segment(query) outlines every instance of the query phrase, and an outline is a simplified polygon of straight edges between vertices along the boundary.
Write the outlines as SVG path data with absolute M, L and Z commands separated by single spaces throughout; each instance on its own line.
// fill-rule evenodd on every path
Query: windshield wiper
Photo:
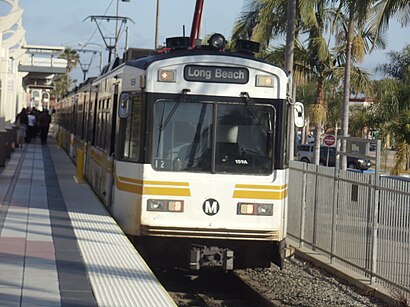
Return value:
M 270 112 L 268 110 L 267 114 L 268 112 L 268 134 L 272 134 L 273 132 L 272 121 L 272 117 Z
M 173 115 L 179 106 L 182 100 L 190 90 L 191 89 L 183 89 L 181 94 L 178 97 L 172 109 L 164 121 L 163 122 L 161 118 L 160 132 L 164 130 L 171 119 Z
M 253 104 L 253 102 L 248 92 L 242 92 L 241 91 L 240 96 L 244 98 L 248 106 L 248 104 Z
M 183 89 L 181 94 L 180 94 L 176 100 L 175 104 L 168 115 L 167 116 L 164 121 L 165 105 L 165 103 L 163 103 L 163 107 L 162 112 L 160 125 L 159 129 L 159 133 L 157 145 L 157 154 L 156 152 L 157 157 L 158 157 L 161 140 L 162 133 L 161 133 L 166 127 L 175 112 L 180 104 L 182 100 L 190 90 L 191 89 Z

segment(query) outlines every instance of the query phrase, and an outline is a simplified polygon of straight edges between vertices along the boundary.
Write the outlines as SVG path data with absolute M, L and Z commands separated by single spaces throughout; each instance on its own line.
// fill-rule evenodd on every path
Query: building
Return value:
M 6 3 L 1 7 L 5 9 L 5 16 L 0 16 L 0 166 L 4 165 L 6 159 L 14 148 L 15 136 L 15 129 L 13 125 L 17 114 L 24 107 L 38 107 L 39 109 L 50 106 L 50 97 L 52 88 L 52 79 L 55 74 L 61 74 L 66 73 L 67 61 L 58 57 L 64 51 L 64 47 L 42 46 L 33 46 L 27 45 L 25 38 L 25 32 L 22 22 L 23 11 L 19 6 L 19 0 L 1 0 Z

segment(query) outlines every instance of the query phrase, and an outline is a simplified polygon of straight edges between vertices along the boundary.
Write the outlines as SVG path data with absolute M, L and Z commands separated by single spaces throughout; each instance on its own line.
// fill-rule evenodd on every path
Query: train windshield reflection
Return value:
M 152 164 L 155 170 L 172 171 L 253 174 L 268 174 L 272 172 L 273 167 L 272 160 L 275 110 L 272 106 L 252 104 L 215 102 L 205 101 L 194 101 L 184 102 L 172 100 L 158 100 L 155 105 L 153 144 L 152 153 Z

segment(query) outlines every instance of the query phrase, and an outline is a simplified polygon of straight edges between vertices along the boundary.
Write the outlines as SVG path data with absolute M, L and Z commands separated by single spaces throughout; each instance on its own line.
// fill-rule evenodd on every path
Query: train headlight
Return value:
M 273 205 L 271 204 L 259 204 L 257 208 L 257 214 L 260 215 L 264 215 L 271 216 L 273 213 Z
M 253 215 L 272 216 L 273 214 L 273 204 L 269 204 L 249 203 L 238 203 L 237 208 L 237 214 L 242 215 Z
M 153 199 L 149 199 L 147 202 L 147 209 L 148 211 L 169 212 L 183 212 L 183 201 L 181 200 L 173 200 Z
M 256 75 L 256 87 L 274 87 L 273 83 L 273 79 L 271 75 Z
M 147 203 L 147 210 L 150 211 L 167 211 L 166 208 L 166 202 L 165 200 L 161 200 L 149 199 Z
M 226 43 L 226 40 L 222 34 L 216 33 L 209 38 L 208 43 L 211 47 L 217 50 L 221 50 L 225 47 Z

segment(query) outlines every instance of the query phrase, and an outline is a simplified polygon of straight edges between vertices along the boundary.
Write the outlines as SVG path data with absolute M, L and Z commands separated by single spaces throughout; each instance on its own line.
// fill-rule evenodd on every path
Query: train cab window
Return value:
M 273 167 L 273 130 L 275 114 L 275 110 L 272 106 L 239 104 L 218 102 L 217 103 L 193 101 L 187 102 L 180 102 L 172 100 L 162 100 L 155 103 L 154 116 L 154 123 L 152 157 L 152 167 L 159 171 L 177 171 L 250 174 L 271 174 Z
M 134 95 L 132 96 L 128 96 L 127 101 L 128 104 L 126 112 L 121 115 L 128 115 L 126 116 L 120 116 L 122 119 L 124 128 L 124 145 L 120 156 L 125 159 L 137 161 L 139 159 L 140 147 L 141 139 L 140 141 L 141 118 L 141 97 L 138 95 Z M 120 113 L 121 111 L 121 101 L 120 103 Z
M 180 102 L 173 100 L 159 100 L 155 105 L 155 109 L 153 149 L 152 156 L 153 156 L 152 165 L 154 169 L 165 171 L 191 171 L 195 172 L 210 171 L 211 166 L 210 162 L 212 127 L 212 123 L 213 105 L 205 103 L 192 103 Z
M 215 173 L 240 173 L 263 174 L 269 174 L 272 170 L 273 152 L 272 148 L 273 140 L 273 127 L 274 109 L 269 106 L 220 104 L 222 105 L 218 105 L 216 123 L 216 142 Z

